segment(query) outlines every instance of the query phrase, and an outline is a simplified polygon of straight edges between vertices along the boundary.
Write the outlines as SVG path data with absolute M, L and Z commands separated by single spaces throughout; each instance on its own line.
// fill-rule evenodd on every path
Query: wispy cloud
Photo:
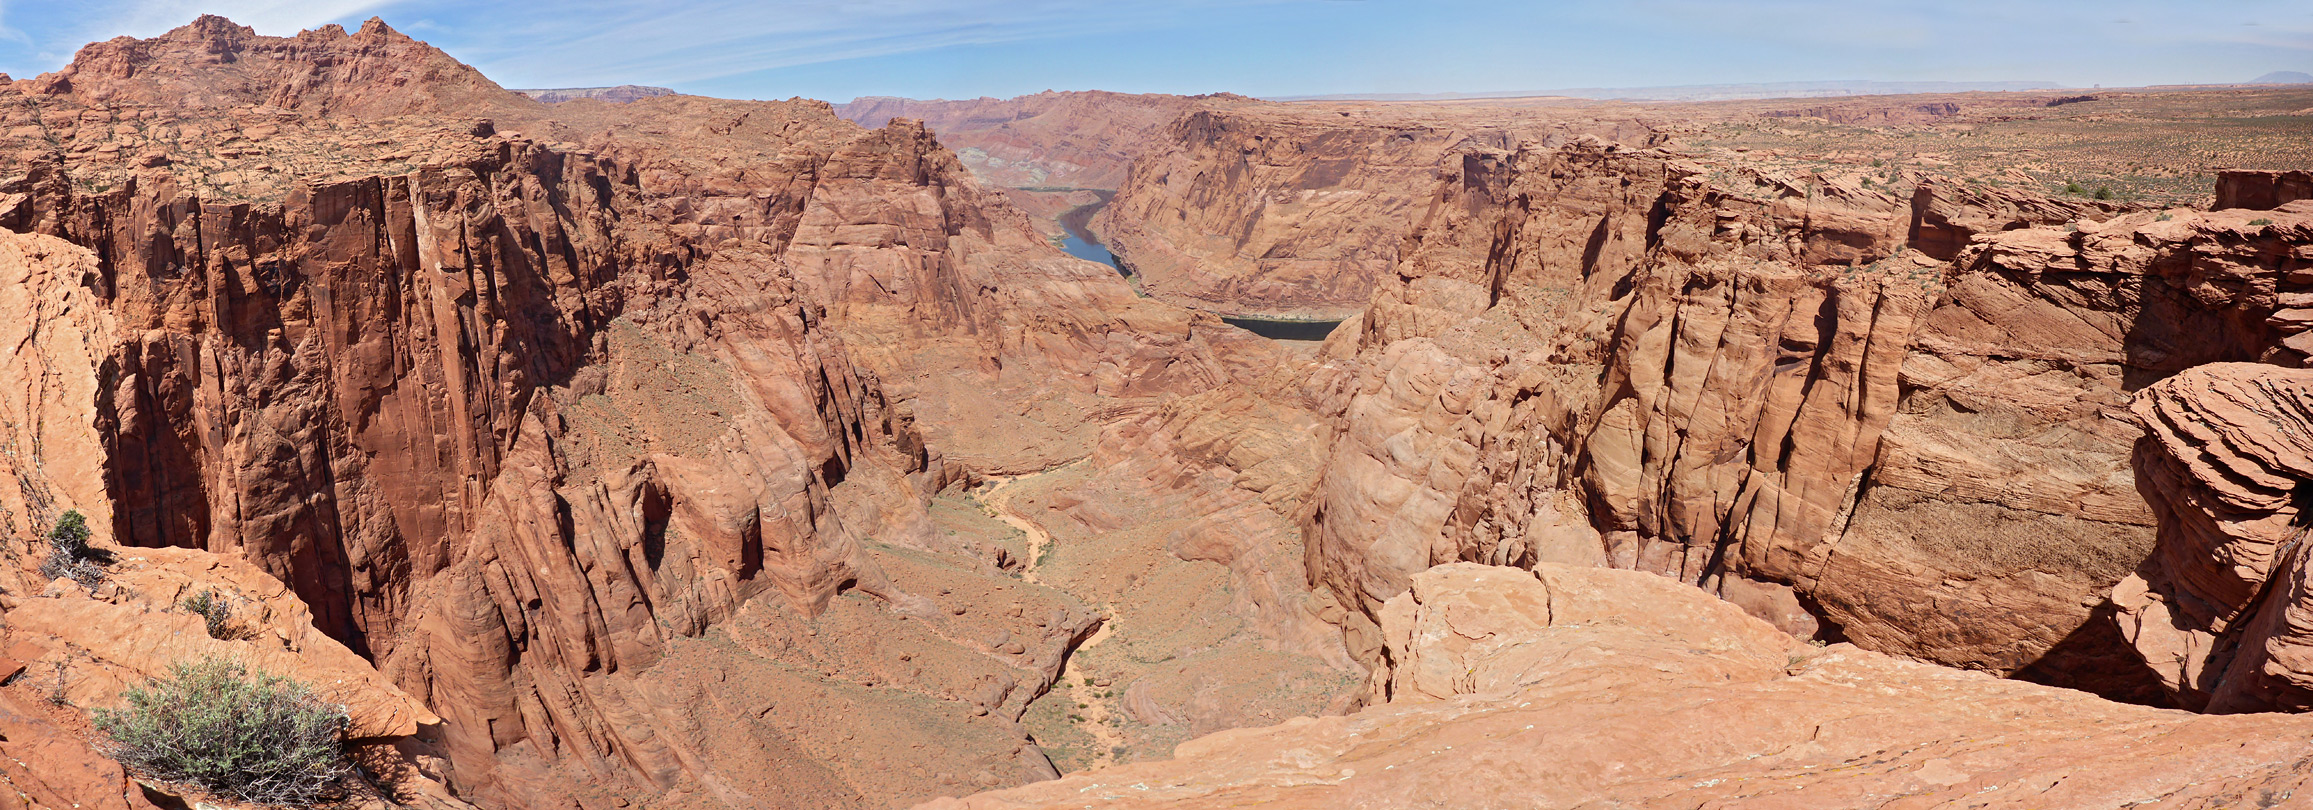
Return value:
M 0 40 L 15 42 L 24 45 L 32 45 L 32 40 L 27 34 L 8 25 L 8 5 L 4 0 L 0 0 Z
M 784 67 L 970 45 L 1120 33 L 1197 14 L 1227 13 L 1230 8 L 1298 2 L 1307 0 L 1115 0 L 1094 4 L 1048 0 L 794 0 L 772 3 L 743 0 L 708 0 L 671 8 L 638 8 L 632 3 L 581 0 L 518 25 L 464 35 L 462 51 L 478 61 L 501 64 L 520 73 L 549 73 L 570 84 L 635 81 L 680 84 Z
M 217 14 L 271 35 L 286 35 L 352 16 L 377 13 L 395 5 L 395 0 L 136 0 L 117 27 L 131 36 L 150 36 L 184 24 L 202 14 Z
M 732 94 L 968 93 L 1071 85 L 1190 92 L 1225 89 L 1282 94 L 1399 89 L 1434 91 L 1832 79 L 2037 79 L 2083 83 L 2231 81 L 2272 70 L 2313 68 L 2313 8 L 2303 0 L 1946 0 L 1931 7 L 1907 0 L 937 0 L 0 0 L 0 69 L 23 75 L 55 68 L 86 42 L 119 35 L 152 36 L 211 12 L 275 35 L 379 14 L 509 85 L 655 84 Z

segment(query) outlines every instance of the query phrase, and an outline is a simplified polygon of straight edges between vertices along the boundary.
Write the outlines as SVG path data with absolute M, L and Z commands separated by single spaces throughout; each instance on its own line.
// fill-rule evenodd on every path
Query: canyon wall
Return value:
M 1503 149 L 1531 139 L 1555 145 L 1581 133 L 1646 142 L 1649 132 L 1636 121 L 1435 113 L 1408 116 L 1304 105 L 1200 109 L 1171 124 L 1134 164 L 1125 184 L 1093 224 L 1153 298 L 1193 307 L 1244 316 L 1308 320 L 1338 320 L 1357 314 L 1398 260 L 1408 232 L 1430 202 L 1429 195 L 1466 150 Z
M 24 480 L 9 526 L 26 549 L 64 507 L 87 511 L 122 583 L 170 553 L 249 569 L 215 583 L 225 598 L 326 633 L 299 644 L 340 650 L 419 718 L 362 732 L 376 772 L 403 796 L 501 807 L 608 806 L 635 796 L 670 806 L 749 806 L 772 800 L 856 807 L 1056 775 L 1018 720 L 1100 618 L 1070 596 L 1019 580 L 929 523 L 932 493 L 981 473 L 1038 469 L 1091 452 L 1103 400 L 1152 403 L 1163 392 L 1215 385 L 1262 363 L 1258 343 L 1211 318 L 1136 299 L 1111 270 L 1058 255 L 918 124 L 860 131 L 815 102 L 754 103 L 671 97 L 545 108 L 379 23 L 274 39 L 207 17 L 161 38 L 94 46 L 66 70 L 9 87 L 10 153 L 0 223 L 91 250 L 51 275 L 80 325 L 50 312 L 32 322 L 85 346 L 63 376 L 27 368 L 19 414 L 54 410 L 88 425 L 72 476 Z M 149 593 L 54 586 L 5 610 L 11 626 L 95 706 L 166 662 L 79 638 L 95 628 L 35 617 L 118 608 L 190 621 L 170 597 L 192 584 Z M 25 415 L 31 432 L 63 423 Z
M 1131 163 L 1164 126 L 1193 108 L 1251 102 L 1245 97 L 1223 94 L 1199 96 L 1048 91 L 1009 99 L 919 100 L 888 97 L 863 97 L 835 107 L 837 115 L 866 127 L 879 128 L 897 118 L 917 119 L 941 138 L 978 177 L 997 185 L 1024 188 L 1118 189 Z
M 1670 154 L 1597 143 L 1470 150 L 1438 189 L 1367 311 L 1326 347 L 1357 375 L 1328 409 L 1342 427 L 1307 517 L 1310 576 L 1370 614 L 1414 573 L 1441 562 L 1587 562 L 1647 570 L 1704 586 L 1793 631 L 1947 664 L 2048 680 L 2139 700 L 2163 699 L 2112 625 L 2104 594 L 2151 551 L 2155 529 L 2128 462 L 2138 432 L 2127 410 L 2134 389 L 2198 364 L 2234 360 L 2298 363 L 2268 318 L 2293 249 L 2289 230 L 2252 224 L 2250 212 L 2106 212 L 1961 193 L 1926 182 L 1906 191 L 1863 188 L 1832 178 L 1710 174 Z M 1350 621 L 1353 644 L 1372 661 L 1381 644 L 1371 621 Z M 2030 218 L 2092 213 L 2107 217 L 2031 228 Z M 1966 245 L 1947 261 L 1912 246 Z
M 2144 432 L 2134 448 L 2138 485 L 2158 519 L 2159 539 L 2150 557 L 2112 592 L 2122 630 L 2166 690 L 2186 708 L 2213 712 L 2304 711 L 2313 707 L 2313 664 L 2305 657 L 2307 614 L 2313 603 L 2305 585 L 2304 518 L 2309 470 L 2304 442 L 2308 404 L 2303 349 L 2308 349 L 2306 307 L 2313 204 L 2290 201 L 2264 217 L 2243 209 L 2219 212 L 2237 223 L 2236 242 L 2283 272 L 2250 276 L 2212 262 L 2211 285 L 2244 288 L 2272 299 L 2264 325 L 2281 337 L 2274 351 L 2289 369 L 2266 364 L 2218 363 L 2195 367 L 2139 391 L 2133 413 Z

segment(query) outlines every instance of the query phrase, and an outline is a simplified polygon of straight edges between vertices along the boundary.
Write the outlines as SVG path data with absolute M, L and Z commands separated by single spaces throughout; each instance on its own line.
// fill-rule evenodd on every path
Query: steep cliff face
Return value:
M 918 119 L 958 153 L 959 159 L 979 177 L 996 185 L 1030 188 L 1117 189 L 1124 180 L 1131 161 L 1172 121 L 1193 108 L 1252 101 L 1232 95 L 1196 96 L 1048 91 L 1009 99 L 922 100 L 866 96 L 834 107 L 838 115 L 866 127 L 879 128 L 898 118 Z
M 12 531 L 28 542 L 66 502 L 90 513 L 105 546 L 196 548 L 252 565 L 333 640 L 363 657 L 429 715 L 370 735 L 404 790 L 501 806 L 600 805 L 619 795 L 685 806 L 755 805 L 770 796 L 831 806 L 884 806 L 909 796 L 1055 775 L 1016 721 L 1099 620 L 1071 597 L 1006 577 L 933 531 L 924 501 L 955 479 L 1006 465 L 1033 469 L 1090 451 L 1085 403 L 1211 383 L 1238 372 L 1213 358 L 1209 340 L 1246 340 L 1213 320 L 1135 299 L 1110 270 L 1055 254 L 918 125 L 859 131 L 814 102 L 760 104 L 675 97 L 548 108 L 507 92 L 383 24 L 274 39 L 207 17 L 158 40 L 108 42 L 58 74 L 15 84 L 9 105 L 13 154 L 0 221 L 93 249 L 80 273 L 56 271 L 55 298 L 27 298 L 42 344 L 83 346 L 71 376 L 23 369 L 20 430 L 54 430 L 42 407 L 87 423 L 86 470 L 22 486 Z M 74 665 L 128 679 L 151 666 L 72 642 L 72 622 L 49 622 L 51 641 L 94 652 Z M 985 420 L 1036 421 L 1052 421 L 1050 445 L 1023 448 Z M 873 751 L 929 747 L 901 768 Z M 944 390 L 972 391 L 943 412 Z
M 1139 278 L 1142 289 L 1157 299 L 1224 313 L 1291 319 L 1338 320 L 1357 314 L 1399 259 L 1405 238 L 1430 204 L 1441 177 L 1454 175 L 1462 154 L 1478 149 L 1508 149 L 1528 140 L 1555 146 L 1584 135 L 1645 144 L 1653 132 L 1636 117 L 1520 113 L 1445 108 L 1371 109 L 1355 105 L 1245 105 L 1198 110 L 1175 121 L 1133 165 L 1131 176 L 1092 224 Z
M 961 810 L 1083 807 L 1156 808 L 1423 806 L 1795 806 L 1890 807 L 1951 803 L 1982 807 L 2191 807 L 2285 801 L 2307 786 L 2299 752 L 2313 719 L 2280 715 L 2211 717 L 2112 703 L 2085 694 L 1910 662 L 1841 644 L 1813 649 L 1707 595 L 1643 573 L 1545 565 L 1528 571 L 1461 563 L 1425 571 L 1384 609 L 1392 690 L 1387 703 L 1352 714 L 1214 734 L 1182 744 L 1174 760 L 1113 768 L 1013 789 L 927 803 L 918 810 Z
M 2187 708 L 2217 712 L 2304 711 L 2313 707 L 2313 664 L 2305 656 L 2307 611 L 2313 607 L 2306 585 L 2303 516 L 2313 470 L 2306 463 L 2307 371 L 2262 364 L 2228 363 L 2196 367 L 2139 391 L 2133 411 L 2143 431 L 2134 455 L 2139 484 L 2158 519 L 2159 541 L 2147 561 L 2112 592 L 2123 631 L 2169 693 Z M 2267 320 L 2292 347 L 2309 325 L 2299 316 L 2306 249 L 2297 245 L 2313 233 L 2313 205 L 2297 201 L 2283 206 L 2260 227 L 2242 229 L 2243 243 L 2277 255 L 2285 273 L 2255 281 L 2277 288 L 2280 309 Z M 2290 349 L 2277 349 L 2293 366 L 2304 364 Z
M 1172 124 L 1159 141 L 1164 145 L 1136 162 L 1125 187 L 1093 223 L 1114 251 L 1126 259 L 1147 293 L 1162 300 L 1235 314 L 1336 319 L 1355 313 L 1370 296 L 1376 278 L 1395 263 L 1397 244 L 1442 156 L 1470 136 L 1451 128 L 1303 124 L 1289 117 L 1250 117 L 1201 110 Z
M 1660 153 L 1583 145 L 1472 152 L 1446 181 L 1350 341 L 1328 348 L 1352 357 L 1358 380 L 1331 406 L 1343 425 L 1308 518 L 1311 576 L 1369 610 L 1404 589 L 1409 575 L 1440 562 L 1594 562 L 1646 570 L 1700 584 L 1789 629 L 1954 665 L 2037 677 L 2149 700 L 2159 696 L 2133 669 L 2108 620 L 2090 620 L 2105 591 L 2149 551 L 2154 531 L 2127 462 L 2136 431 L 2124 414 L 2133 388 L 2203 362 L 2296 359 L 2266 320 L 2290 246 L 2257 232 L 2244 213 L 2154 212 L 1979 235 L 1949 263 L 1905 246 L 1925 203 L 1965 211 L 1945 222 L 1998 221 L 2015 209 L 1846 187 L 1817 178 L 1812 188 L 1758 174 L 1740 185 Z M 1352 620 L 1355 645 L 1375 655 L 1379 638 Z

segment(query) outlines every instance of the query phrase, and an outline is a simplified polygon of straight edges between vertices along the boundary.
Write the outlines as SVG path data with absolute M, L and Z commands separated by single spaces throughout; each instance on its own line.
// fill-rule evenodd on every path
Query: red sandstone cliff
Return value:
M 1358 376 L 1331 406 L 1342 430 L 1309 510 L 1310 576 L 1371 611 L 1424 567 L 1460 559 L 1513 565 L 1555 560 L 1641 568 L 1702 585 L 1796 631 L 1849 638 L 1868 648 L 2157 700 L 2109 622 L 2090 613 L 2153 544 L 2153 517 L 2135 490 L 2126 407 L 2132 388 L 2201 363 L 2231 360 L 2299 361 L 2266 319 L 2276 306 L 2272 286 L 2289 268 L 2293 230 L 2251 225 L 2249 213 L 2149 212 L 1978 236 L 1948 262 L 1903 246 L 1908 230 L 1933 222 L 1999 221 L 2012 214 L 1923 191 L 1909 197 L 1829 184 L 1808 189 L 1764 176 L 1730 186 L 1665 153 L 1583 144 L 1469 151 L 1458 171 L 1442 179 L 1421 223 L 1355 329 L 1327 345 Z M 1378 638 L 1352 624 L 1355 647 L 1378 651 Z
M 1110 270 L 1057 255 L 918 125 L 860 131 L 815 102 L 743 103 L 676 97 L 546 108 L 379 24 L 272 39 L 210 17 L 163 38 L 96 45 L 62 73 L 15 84 L 1 223 L 93 249 L 50 273 L 103 326 L 30 321 L 73 342 L 64 376 L 27 367 L 26 413 L 47 407 L 87 424 L 74 468 L 24 495 L 11 532 L 25 543 L 68 506 L 91 513 L 102 546 L 194 548 L 253 565 L 246 594 L 308 607 L 315 626 L 432 714 L 364 733 L 398 790 L 500 806 L 596 805 L 638 794 L 673 803 L 880 805 L 908 796 L 1054 775 L 1017 721 L 1097 618 L 1067 596 L 1003 576 L 930 528 L 924 501 L 960 475 L 1044 466 L 1088 451 L 1098 424 L 1067 421 L 1046 445 L 1023 446 L 989 426 L 1051 404 L 1209 386 L 1237 372 L 1210 345 L 1251 340 L 1211 319 L 1136 300 Z M 149 673 L 156 662 L 74 640 L 86 627 L 31 619 L 123 603 L 55 588 L 5 609 L 11 625 L 39 637 L 99 703 L 98 672 Z M 931 749 L 899 768 L 868 751 Z M 917 552 L 962 556 L 953 568 L 917 563 Z
M 1117 189 L 1124 180 L 1129 165 L 1167 125 L 1187 111 L 1208 105 L 1250 101 L 1229 95 L 1191 97 L 1156 94 L 1124 94 L 1101 91 L 1047 92 L 1008 99 L 922 100 L 867 96 L 835 107 L 837 115 L 867 127 L 882 127 L 898 117 L 919 120 L 959 154 L 960 160 L 978 176 L 997 185 L 1027 188 Z
M 335 685 L 360 715 L 365 760 L 405 802 L 491 806 L 875 806 L 1056 776 L 1040 745 L 1090 724 L 1027 730 L 1031 702 L 1049 692 L 1100 718 L 1088 764 L 1145 758 L 1193 735 L 1321 709 L 1360 660 L 1383 707 L 1324 730 L 1483 739 L 1429 701 L 1529 698 L 1572 681 L 1658 708 L 1756 688 L 1725 726 L 1764 729 L 1720 749 L 1657 758 L 1632 793 L 1563 793 L 1635 797 L 1693 761 L 1757 777 L 1728 753 L 1807 745 L 1774 775 L 1910 744 L 1943 788 L 2036 785 L 1961 769 L 2088 763 L 2121 776 L 2077 789 L 2135 791 L 2199 761 L 2220 795 L 2286 787 L 2287 777 L 2211 754 L 2217 738 L 2295 739 L 2290 724 L 2185 722 L 1839 648 L 1810 682 L 1790 643 L 1667 579 L 1697 584 L 1784 629 L 1933 661 L 2211 708 L 2301 707 L 2288 479 L 2289 367 L 2304 364 L 2306 209 L 2157 212 L 1916 178 L 1892 186 L 1644 147 L 1668 132 L 1636 116 L 1416 120 L 1225 101 L 1182 119 L 1138 165 L 1106 222 L 1160 299 L 1275 315 L 1362 311 L 1311 360 L 1128 288 L 1106 268 L 1060 256 L 920 124 L 859 130 L 816 102 L 753 103 L 682 97 L 542 106 L 379 24 L 271 39 L 208 17 L 160 39 L 95 45 L 67 70 L 0 90 L 0 226 L 0 315 L 20 349 L 0 371 L 0 429 L 9 440 L 0 526 L 22 552 L 63 508 L 82 509 L 121 556 L 109 588 L 32 581 L 30 553 L 4 572 L 5 655 L 55 667 L 70 700 L 94 706 L 176 655 L 226 648 Z M 50 719 L 9 717 L 8 750 L 49 745 L 91 777 L 41 789 L 108 807 L 142 800 Z M 1983 749 L 1975 704 L 2082 716 L 2183 743 L 2082 748 L 2070 717 L 2028 727 L 2020 748 Z M 1305 724 L 1188 745 L 1198 785 L 1257 780 Z M 250 607 L 256 639 L 201 639 L 174 596 L 219 586 Z M 1650 624 L 1676 641 L 1534 634 L 1623 617 L 1596 604 L 1637 598 L 1670 606 Z M 1611 661 L 1527 655 L 1617 649 L 1686 675 L 1580 679 Z M 1649 736 L 1619 747 L 1502 748 L 1529 761 L 1660 749 Z M 1349 796 L 1430 795 L 1436 785 L 1367 775 Z M 1911 759 L 1834 787 L 1909 791 Z M 1574 741 L 1618 722 L 1551 706 Z M 1841 694 L 1845 682 L 1901 684 L 1894 697 Z M 1538 569 L 1471 577 L 1455 560 Z M 1029 538 L 956 534 L 974 519 Z M 1664 580 L 1554 565 L 1637 567 Z

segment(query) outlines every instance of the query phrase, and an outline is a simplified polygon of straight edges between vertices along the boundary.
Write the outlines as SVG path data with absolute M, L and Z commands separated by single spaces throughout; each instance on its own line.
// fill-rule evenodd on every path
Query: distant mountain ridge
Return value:
M 2261 76 L 2248 83 L 2253 84 L 2300 84 L 2313 83 L 2313 74 L 2297 71 L 2275 71 Z
M 1886 95 L 1991 91 L 2017 91 L 2055 89 L 2064 85 L 2043 81 L 1950 82 L 1946 81 L 1901 82 L 1871 81 L 1808 81 L 1798 82 L 1755 83 L 1614 88 L 1573 88 L 1549 90 L 1466 93 L 1335 94 L 1274 97 L 1275 101 L 1435 101 L 1543 97 L 1550 96 L 1602 100 L 1693 101 Z
M 621 85 L 610 87 L 537 89 L 515 89 L 511 91 L 522 94 L 544 103 L 556 103 L 583 98 L 588 98 L 615 103 L 623 103 L 653 97 L 677 95 L 676 91 L 668 88 L 636 85 Z

